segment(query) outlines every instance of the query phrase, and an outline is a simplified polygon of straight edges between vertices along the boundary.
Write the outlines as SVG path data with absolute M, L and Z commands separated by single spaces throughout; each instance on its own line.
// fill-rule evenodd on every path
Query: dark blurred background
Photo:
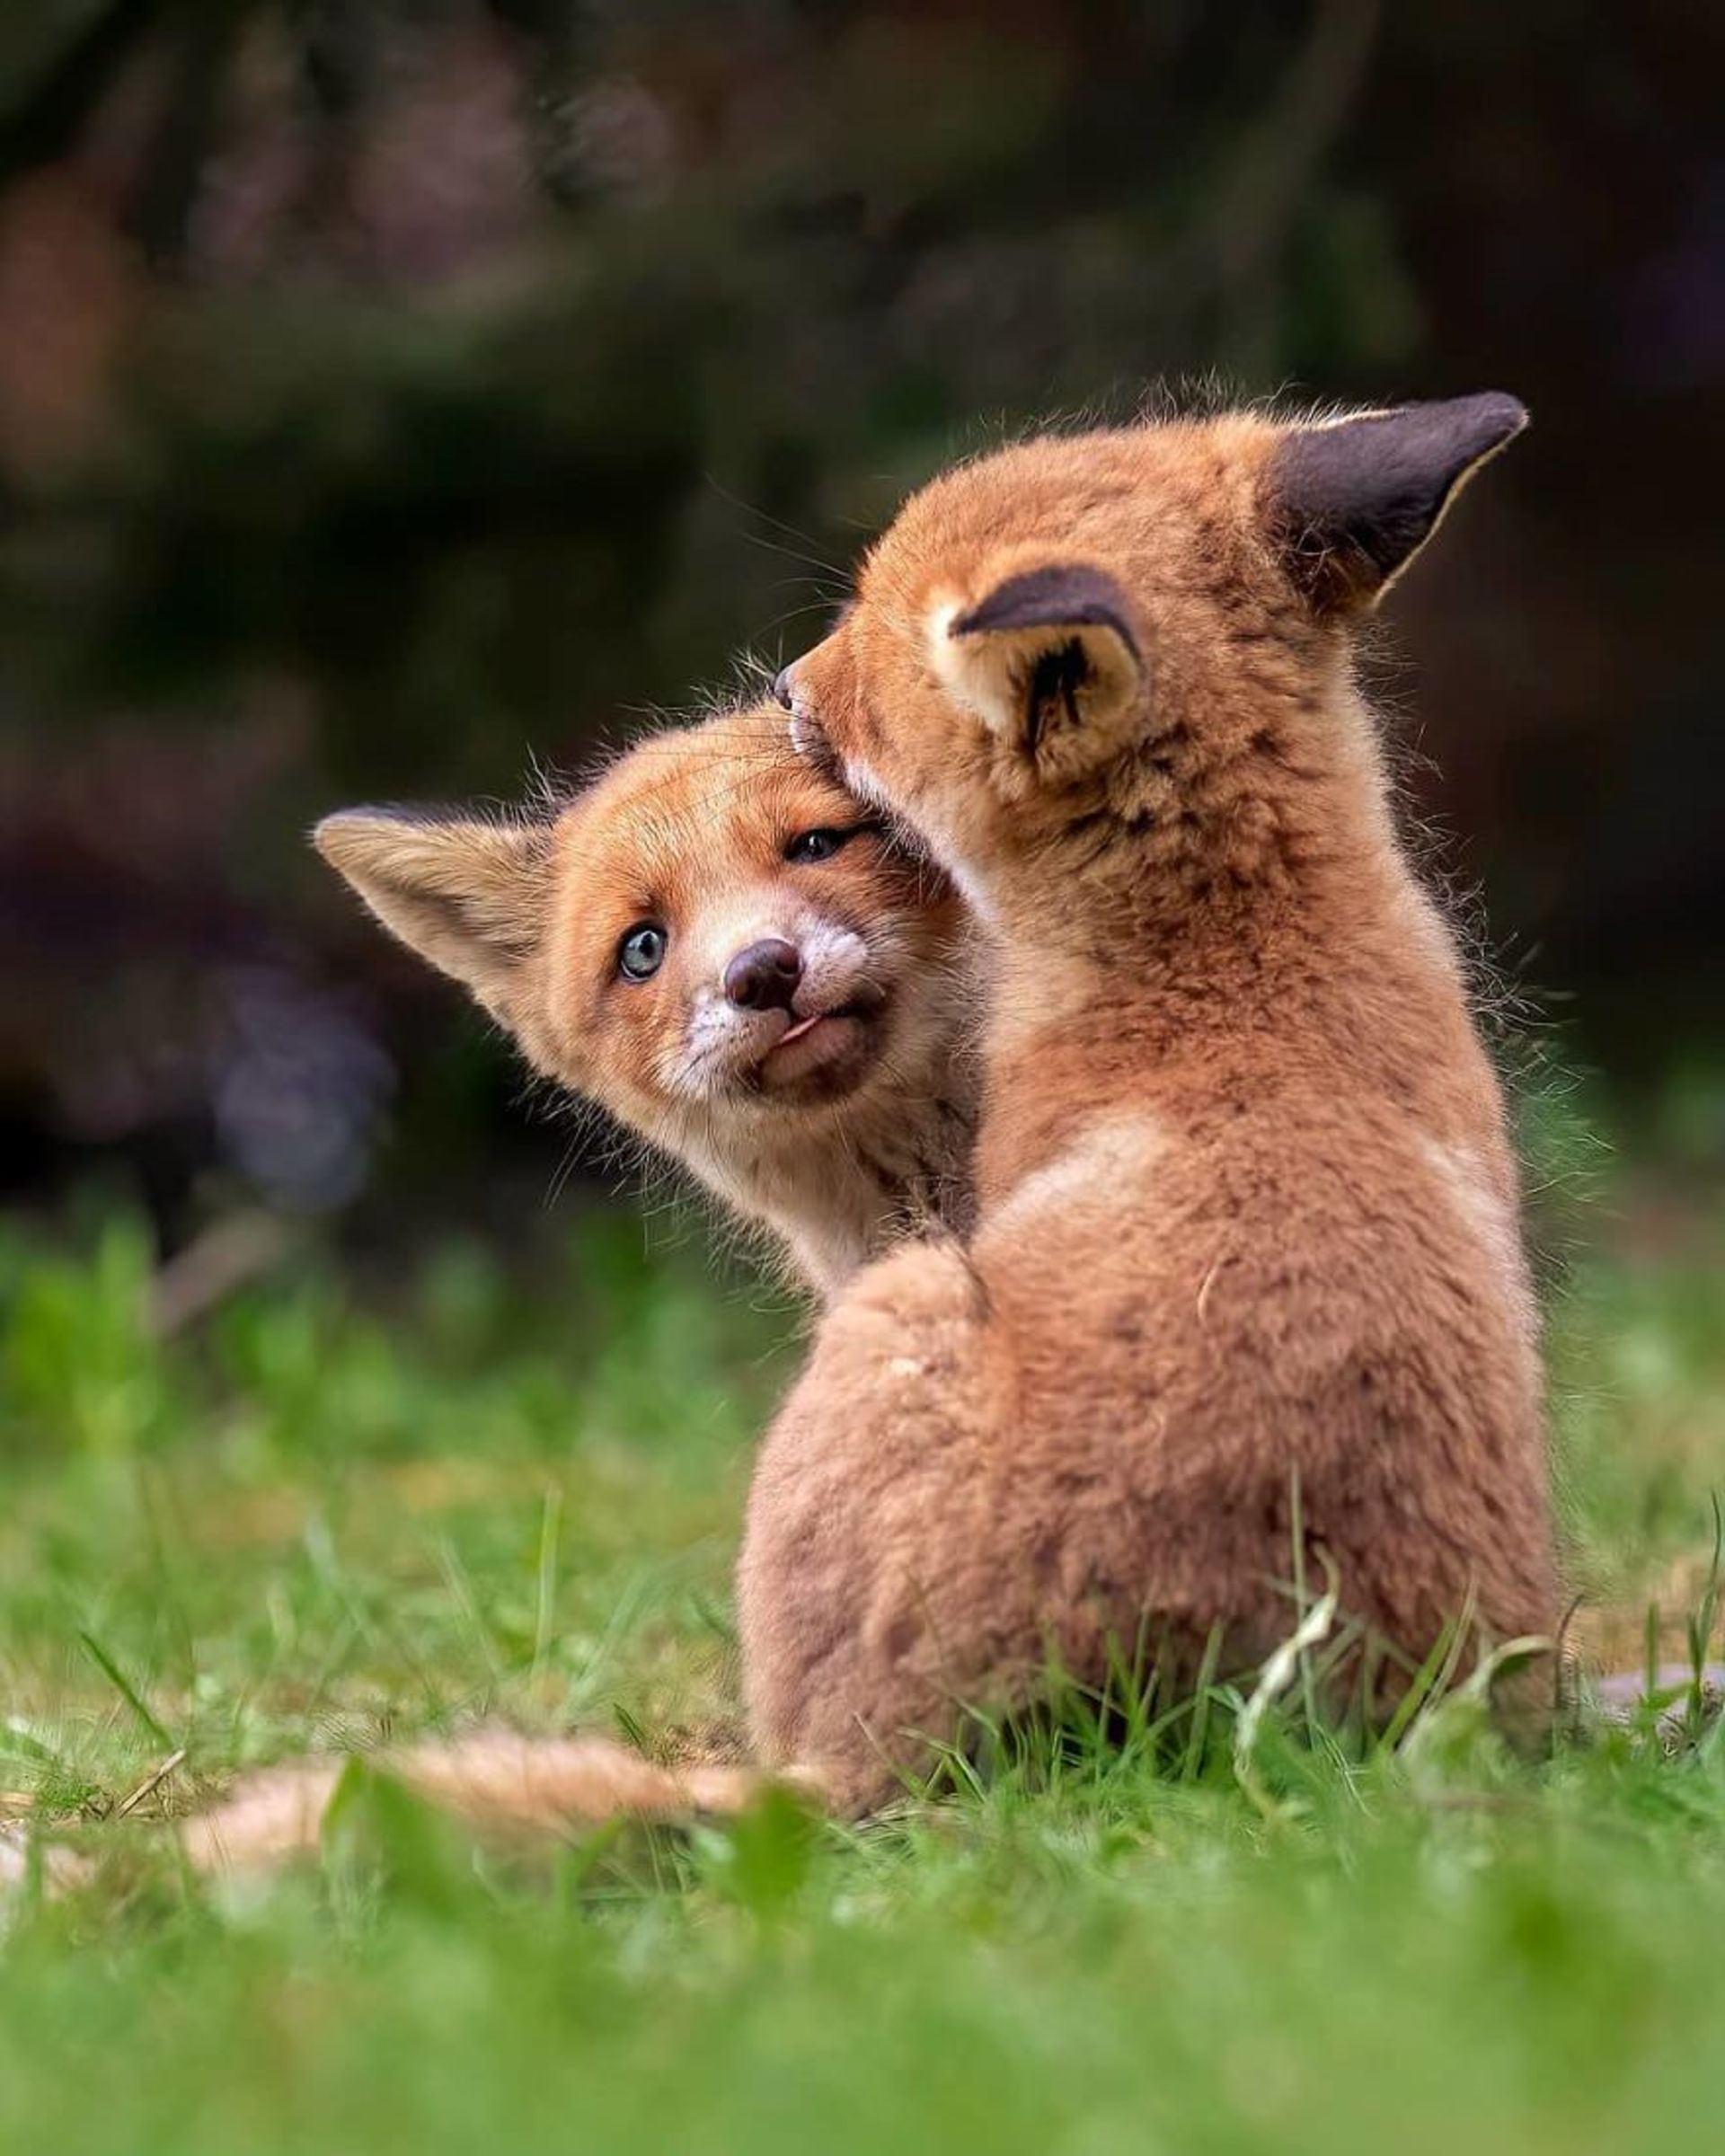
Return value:
M 909 488 L 955 452 L 1046 412 L 1129 415 L 1150 381 L 1215 374 L 1243 390 L 1373 399 L 1504 386 L 1526 397 L 1537 423 L 1395 602 L 1391 702 L 1418 711 L 1421 807 L 1456 835 L 1452 864 L 1484 890 L 1498 956 L 1555 1026 L 1555 1053 L 1701 1157 L 1725 1152 L 1721 717 L 1725 384 L 1725 13 L 1706 0 L 1499 6 L 1022 0 L 859 6 L 770 0 L 4 0 L 0 56 L 0 1178 L 31 1209 L 96 1185 L 147 1204 L 169 1248 L 232 1208 L 398 1223 L 402 1207 L 473 1217 L 550 1181 L 558 1144 L 531 1127 L 506 1054 L 448 991 L 372 932 L 303 844 L 316 813 L 365 797 L 503 796 L 717 681 L 745 648 L 770 663 L 816 636 L 856 549 Z

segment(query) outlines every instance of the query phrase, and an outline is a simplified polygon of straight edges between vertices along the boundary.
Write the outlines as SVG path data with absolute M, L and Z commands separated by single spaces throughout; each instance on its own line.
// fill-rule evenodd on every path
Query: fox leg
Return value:
M 951 1244 L 910 1245 L 869 1268 L 826 1317 L 809 1361 L 767 1436 L 756 1467 L 739 1576 L 739 1617 L 752 1753 L 768 1771 L 793 1765 L 810 1774 L 841 1811 L 875 1808 L 959 1731 L 965 1707 L 1009 1705 L 1015 1678 L 1030 1683 L 1046 1664 L 1032 1583 L 1001 1518 L 1003 1432 L 1010 1424 L 1012 1373 L 1004 1345 L 989 1327 L 986 1295 L 965 1255 Z

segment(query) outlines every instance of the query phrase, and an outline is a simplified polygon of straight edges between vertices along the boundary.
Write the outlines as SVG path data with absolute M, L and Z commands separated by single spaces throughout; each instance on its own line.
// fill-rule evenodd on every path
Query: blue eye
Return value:
M 822 826 L 794 835 L 785 845 L 784 857 L 787 862 L 798 863 L 819 862 L 832 858 L 855 832 Z
M 623 938 L 618 950 L 618 969 L 624 978 L 637 982 L 648 979 L 659 969 L 667 953 L 669 940 L 666 930 L 658 923 L 648 922 L 636 924 Z

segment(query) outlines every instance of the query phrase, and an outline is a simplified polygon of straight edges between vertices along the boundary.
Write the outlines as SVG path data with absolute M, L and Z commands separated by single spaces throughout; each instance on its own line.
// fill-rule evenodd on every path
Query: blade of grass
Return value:
M 1286 1815 L 1288 1807 L 1273 1798 L 1256 1772 L 1255 1754 L 1268 1710 L 1295 1679 L 1305 1651 L 1326 1638 L 1334 1621 L 1339 1603 L 1340 1579 L 1333 1563 L 1325 1555 L 1326 1591 L 1303 1617 L 1294 1632 L 1269 1656 L 1235 1728 L 1233 1757 L 1235 1778 L 1247 1796 L 1266 1819 Z
M 1305 1532 L 1300 1474 L 1296 1464 L 1290 1475 L 1290 1529 L 1297 1618 L 1303 1622 L 1308 1608 Z M 1316 1689 L 1309 1657 L 1302 1648 L 1297 1660 L 1303 1708 L 1308 1729 L 1314 1729 L 1318 1723 Z
M 1191 1718 L 1179 1777 L 1182 1782 L 1191 1783 L 1202 1770 L 1214 1688 L 1222 1647 L 1222 1627 L 1213 1624 L 1208 1635 L 1193 1694 Z
M 1429 1701 L 1440 1696 L 1450 1680 L 1473 1622 L 1474 1599 L 1471 1591 L 1458 1616 L 1443 1629 L 1394 1711 L 1380 1740 L 1380 1750 L 1393 1753 L 1414 1719 Z
M 535 1634 L 531 1674 L 536 1676 L 543 1666 L 551 1641 L 554 1620 L 563 1500 L 561 1487 L 553 1483 L 547 1486 L 543 1501 L 538 1554 Z
M 165 1750 L 171 1751 L 176 1748 L 173 1737 L 156 1717 L 102 1643 L 90 1631 L 82 1630 L 77 1633 L 82 1646 L 156 1743 Z

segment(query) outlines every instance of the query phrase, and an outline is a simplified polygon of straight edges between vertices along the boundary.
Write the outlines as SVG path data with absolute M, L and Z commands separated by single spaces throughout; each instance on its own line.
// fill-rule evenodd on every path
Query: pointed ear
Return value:
M 508 1025 L 512 988 L 543 932 L 549 886 L 552 826 L 547 823 L 500 823 L 391 809 L 360 808 L 332 814 L 317 825 L 312 837 L 320 853 L 347 879 L 385 927 L 433 966 L 465 985 L 491 1014 Z
M 948 614 L 934 624 L 933 668 L 951 694 L 978 715 L 998 738 L 1020 747 L 1043 779 L 1078 775 L 1112 748 L 1121 720 L 1137 704 L 1145 669 L 1125 593 L 1103 570 L 1083 564 L 1058 564 L 1013 574 L 970 608 Z
M 1526 428 L 1529 417 L 1520 402 L 1504 393 L 1489 393 L 1455 400 L 1422 403 L 1293 429 L 1271 454 L 1266 482 L 1266 510 L 1272 536 L 1295 581 L 1320 613 L 1373 605 L 1424 546 L 1465 480 Z

